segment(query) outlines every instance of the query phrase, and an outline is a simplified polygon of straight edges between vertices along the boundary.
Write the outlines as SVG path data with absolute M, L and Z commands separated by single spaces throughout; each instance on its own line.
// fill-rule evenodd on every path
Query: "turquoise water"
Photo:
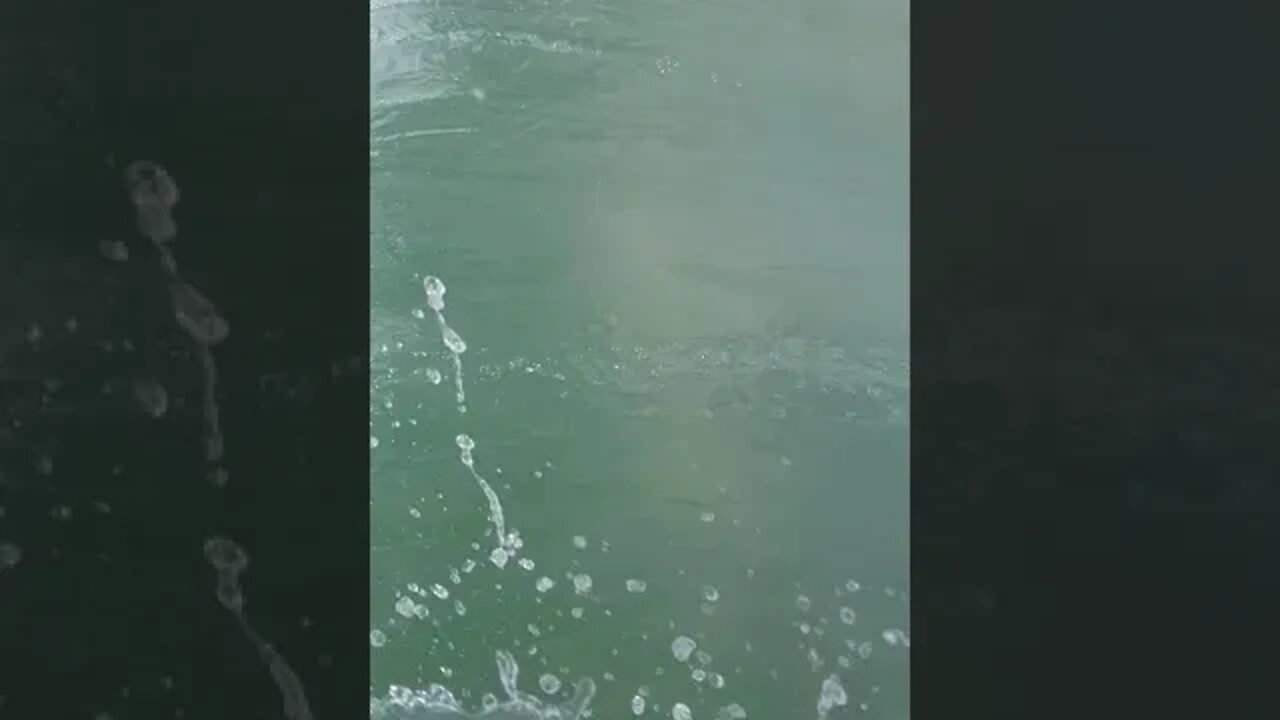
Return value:
M 909 644 L 907 416 L 907 6 L 902 0 L 766 2 L 378 2 L 371 4 L 372 77 L 371 382 L 371 714 L 378 717 L 459 717 L 492 708 L 489 717 L 683 717 L 704 718 L 907 717 Z

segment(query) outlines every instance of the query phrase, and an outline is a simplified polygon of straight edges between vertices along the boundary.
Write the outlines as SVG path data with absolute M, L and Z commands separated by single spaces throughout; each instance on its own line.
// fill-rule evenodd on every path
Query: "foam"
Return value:
M 485 706 L 473 711 L 463 708 L 451 691 L 440 685 L 434 684 L 422 691 L 392 685 L 384 698 L 370 698 L 370 720 L 580 720 L 588 716 L 590 703 L 597 691 L 592 679 L 584 678 L 574 684 L 572 698 L 562 703 L 548 703 L 531 694 L 520 691 L 518 687 L 518 663 L 508 651 L 495 652 L 501 682 L 507 701 L 492 700 Z

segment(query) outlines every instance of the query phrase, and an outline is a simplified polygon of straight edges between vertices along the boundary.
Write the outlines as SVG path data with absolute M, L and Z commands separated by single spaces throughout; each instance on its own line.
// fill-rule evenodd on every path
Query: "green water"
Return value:
M 697 718 L 734 717 L 734 703 L 752 718 L 817 718 L 823 684 L 843 687 L 845 704 L 829 693 L 829 717 L 906 718 L 909 661 L 907 407 L 907 6 L 904 0 L 700 0 L 637 2 L 375 2 L 370 10 L 373 40 L 371 318 L 372 697 L 385 697 L 389 684 L 421 689 L 437 682 L 473 711 L 502 693 L 494 652 L 510 651 L 520 665 L 520 689 L 559 703 L 582 676 L 594 680 L 593 718 L 631 718 L 634 695 L 645 697 L 644 717 L 672 717 L 679 702 Z M 499 496 L 507 527 L 523 543 L 501 569 L 489 557 L 498 545 L 485 494 L 460 457 L 458 434 L 474 439 L 474 468 Z M 466 411 L 457 402 L 453 362 L 422 287 L 428 274 L 447 286 L 443 316 L 468 345 L 460 356 Z M 676 659 L 672 644 L 683 635 L 698 645 L 687 661 Z M 542 692 L 543 674 L 560 680 L 559 692 Z

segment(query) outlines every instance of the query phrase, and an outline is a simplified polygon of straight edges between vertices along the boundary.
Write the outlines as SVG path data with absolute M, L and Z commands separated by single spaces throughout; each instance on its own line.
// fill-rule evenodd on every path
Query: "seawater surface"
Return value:
M 370 713 L 373 718 L 906 718 L 909 712 L 907 252 L 907 5 L 904 0 L 714 0 L 487 2 L 378 0 L 371 4 L 371 513 L 373 525 Z

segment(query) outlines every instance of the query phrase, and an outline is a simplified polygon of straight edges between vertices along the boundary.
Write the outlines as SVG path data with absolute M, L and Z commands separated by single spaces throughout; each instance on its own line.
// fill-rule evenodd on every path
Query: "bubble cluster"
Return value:
M 495 720 L 582 720 L 590 715 L 590 704 L 596 693 L 595 682 L 585 678 L 574 684 L 571 698 L 561 703 L 549 703 L 529 693 L 521 691 L 518 686 L 519 667 L 514 657 L 509 651 L 497 651 L 496 657 L 499 668 L 499 679 L 507 700 L 499 701 L 496 696 L 487 693 L 479 711 L 469 711 L 462 706 L 452 692 L 442 685 L 434 684 L 423 690 L 414 690 L 399 686 L 391 686 L 386 697 L 370 699 L 370 720 L 477 720 L 484 718 Z M 559 679 L 546 673 L 539 680 L 539 688 L 549 693 L 560 692 Z M 547 686 L 553 686 L 555 690 L 547 690 Z
M 713 717 L 717 720 L 745 720 L 748 711 L 727 694 L 753 688 L 765 673 L 779 683 L 801 688 L 817 686 L 829 713 L 850 702 L 838 677 L 829 673 L 837 669 L 859 669 L 860 648 L 871 646 L 864 639 L 880 632 L 873 609 L 860 619 L 857 639 L 851 638 L 855 618 L 853 598 L 831 600 L 858 589 L 854 582 L 827 578 L 817 587 L 791 584 L 777 576 L 779 568 L 769 553 L 740 558 L 743 564 L 730 573 L 699 577 L 694 562 L 673 570 L 677 578 L 662 578 L 662 568 L 648 567 L 648 581 L 620 574 L 623 570 L 644 571 L 644 566 L 591 566 L 591 562 L 604 562 L 610 546 L 598 541 L 599 524 L 583 528 L 584 534 L 565 533 L 563 524 L 542 525 L 530 530 L 529 543 L 550 541 L 561 554 L 556 558 L 539 556 L 539 574 L 510 583 L 492 570 L 513 563 L 531 573 L 536 565 L 527 557 L 517 556 L 518 536 L 507 528 L 499 491 L 509 505 L 535 485 L 526 478 L 535 478 L 537 490 L 549 493 L 565 488 L 556 484 L 561 480 L 538 465 L 505 472 L 482 456 L 477 463 L 477 440 L 461 428 L 452 428 L 442 437 L 453 438 L 459 458 L 487 499 L 489 510 L 483 537 L 471 539 L 467 562 L 479 561 L 479 570 L 469 578 L 449 569 L 452 586 L 439 597 L 449 603 L 435 613 L 430 626 L 443 630 L 446 623 L 455 623 L 451 628 L 473 627 L 482 620 L 459 622 L 454 615 L 464 614 L 463 598 L 471 607 L 472 616 L 495 612 L 509 620 L 520 617 L 508 631 L 514 633 L 511 648 L 537 667 L 535 690 L 550 696 L 562 691 L 561 680 L 574 670 L 557 662 L 556 653 L 563 652 L 571 633 L 585 638 L 600 633 L 599 642 L 615 645 L 597 648 L 618 659 L 636 650 L 631 643 L 647 645 L 646 652 L 658 651 L 666 659 L 650 670 L 641 668 L 646 681 L 654 683 L 654 695 L 643 687 L 633 694 L 626 683 L 613 686 L 620 694 L 609 694 L 607 708 L 595 714 L 631 714 L 674 718 Z M 523 718 L 548 717 L 492 694 L 465 687 L 458 698 L 480 709 L 465 708 L 445 689 L 437 684 L 424 690 L 395 689 L 388 697 L 371 701 L 371 717 L 404 719 L 409 718 Z M 761 524 L 750 515 L 754 508 L 728 479 L 697 499 L 681 497 L 687 504 L 668 516 L 707 542 L 697 550 L 714 549 L 721 534 L 753 531 L 760 536 Z M 768 599 L 770 611 L 788 614 L 784 629 L 793 628 L 799 632 L 786 636 L 783 647 L 770 646 L 763 636 L 752 639 L 761 644 L 754 649 L 750 640 L 735 641 L 728 648 L 714 630 L 722 623 L 695 624 L 708 621 L 696 611 L 736 624 L 745 618 L 738 613 L 757 613 L 752 591 L 783 592 Z M 432 275 L 423 281 L 427 310 L 413 313 L 424 321 L 429 313 L 435 313 L 444 346 L 457 362 L 459 390 L 461 374 L 460 355 L 468 350 L 465 341 L 444 321 L 444 282 Z M 477 383 L 499 379 L 510 373 L 565 380 L 552 361 L 518 358 L 509 362 L 497 361 L 470 369 Z M 432 663 L 446 683 L 464 675 L 462 657 L 474 647 L 446 634 L 414 629 L 409 634 L 424 632 L 434 654 L 455 653 L 461 664 L 451 668 Z M 653 618 L 651 627 L 630 626 L 615 636 L 609 622 L 621 623 L 624 613 L 640 613 L 641 623 L 652 607 L 661 605 L 664 618 Z M 762 373 L 807 352 L 807 344 L 792 352 L 786 346 L 776 355 L 769 349 L 767 359 L 747 360 L 758 364 L 751 368 Z M 699 355 L 696 370 L 719 369 L 731 353 L 717 350 Z M 408 499 L 414 519 L 428 518 L 430 496 L 420 497 Z M 395 593 L 396 615 L 408 619 L 419 602 Z M 754 716 L 784 713 L 803 718 L 805 710 L 751 707 Z M 433 384 L 433 371 L 412 360 L 408 374 Z M 591 665 L 606 684 L 617 679 L 611 670 L 623 675 L 627 668 Z M 775 477 L 786 477 L 792 462 L 782 455 L 779 467 L 771 464 L 765 469 Z M 412 526 L 420 539 L 434 547 L 445 545 L 436 537 L 426 537 L 425 523 Z M 678 548 L 683 540 L 674 529 L 662 528 L 671 531 L 656 540 Z M 609 358 L 592 358 L 600 374 L 618 368 Z M 447 496 L 448 487 L 433 492 L 441 507 L 458 501 Z M 621 598 L 622 593 L 645 593 L 651 584 L 659 595 L 648 598 Z M 612 559 L 625 559 L 636 550 L 621 542 Z M 393 615 L 382 628 L 409 628 Z M 647 380 L 665 368 L 658 359 L 653 364 L 659 368 L 651 373 L 636 371 Z M 383 435 L 383 443 L 403 447 L 405 441 Z M 698 643 L 718 648 L 715 665 L 712 658 Z M 395 407 L 411 406 L 415 399 L 396 397 Z M 728 498 L 733 504 L 720 507 L 713 490 Z M 388 340 L 382 348 L 404 349 L 405 343 Z M 635 357 L 649 359 L 646 348 L 635 348 Z M 417 425 L 412 419 L 398 418 L 391 427 L 400 427 L 400 422 Z M 526 612 L 538 613 L 531 623 L 521 615 Z M 898 635 L 879 635 L 891 645 Z M 755 701 L 769 706 L 769 697 L 760 695 Z M 584 386 L 602 379 L 583 376 Z M 426 353 L 410 350 L 412 358 L 426 357 Z M 620 357 L 632 351 L 627 346 L 617 350 Z M 791 658 L 781 661 L 789 647 L 794 649 Z M 669 657 L 662 646 L 671 638 Z M 591 479 L 578 477 L 569 482 L 585 482 Z M 393 402 L 388 397 L 385 406 L 390 411 Z M 755 589 L 742 585 L 756 581 Z M 696 458 L 689 466 L 698 470 Z M 776 663 L 762 668 L 757 663 Z M 676 635 L 677 628 L 688 634 Z M 406 327 L 413 326 L 401 316 Z
M 824 679 L 821 685 L 817 705 L 818 716 L 820 720 L 826 719 L 834 708 L 846 706 L 848 700 L 848 696 L 838 677 L 833 674 Z

